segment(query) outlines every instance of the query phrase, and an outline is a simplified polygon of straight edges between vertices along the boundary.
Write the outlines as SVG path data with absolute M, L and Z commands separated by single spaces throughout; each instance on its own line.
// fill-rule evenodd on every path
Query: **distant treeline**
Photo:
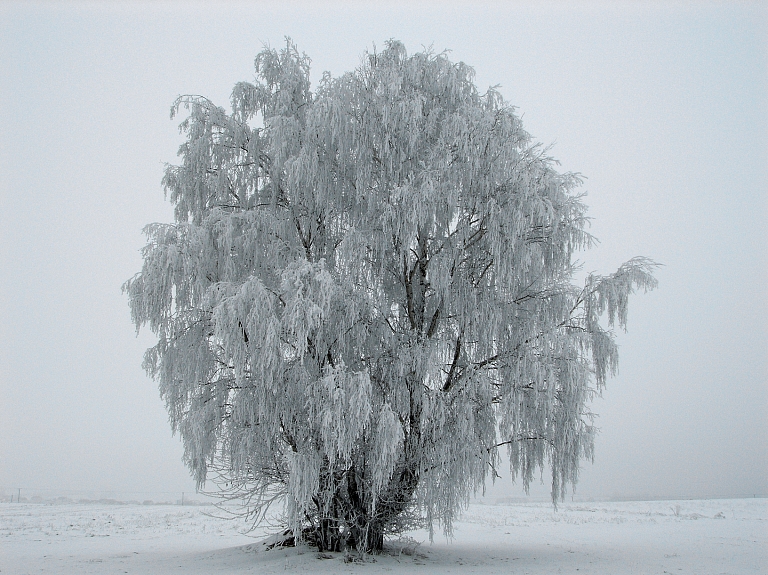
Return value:
M 107 491 L 89 490 L 67 490 L 50 488 L 46 489 L 17 487 L 13 488 L 0 487 L 0 503 L 74 504 L 129 505 L 182 505 L 189 506 L 210 505 L 217 500 L 205 494 L 167 491 L 131 491 L 111 490 Z

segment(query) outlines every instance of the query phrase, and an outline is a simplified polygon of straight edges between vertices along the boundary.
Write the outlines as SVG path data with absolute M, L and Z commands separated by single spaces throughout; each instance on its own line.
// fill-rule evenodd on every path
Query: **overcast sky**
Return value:
M 178 94 L 202 94 L 225 106 L 236 81 L 253 80 L 253 58 L 264 44 L 279 47 L 289 35 L 313 60 L 313 80 L 326 69 L 337 75 L 356 67 L 363 52 L 396 37 L 413 53 L 428 45 L 474 67 L 479 87 L 499 84 L 502 95 L 519 110 L 526 129 L 561 161 L 563 170 L 581 172 L 599 246 L 581 255 L 586 270 L 609 273 L 630 257 L 644 255 L 663 263 L 658 290 L 631 300 L 628 333 L 620 335 L 620 372 L 592 408 L 600 414 L 595 463 L 585 463 L 577 494 L 596 497 L 768 495 L 768 10 L 762 3 L 429 3 L 412 1 L 378 7 L 359 2 L 214 4 L 42 4 L 0 3 L 0 305 L 0 488 L 193 491 L 156 386 L 140 369 L 142 353 L 152 342 L 149 331 L 136 337 L 121 284 L 140 269 L 143 225 L 173 219 L 160 184 L 164 163 L 175 162 L 180 136 L 168 110 Z M 502 482 L 492 494 L 518 496 L 523 488 Z

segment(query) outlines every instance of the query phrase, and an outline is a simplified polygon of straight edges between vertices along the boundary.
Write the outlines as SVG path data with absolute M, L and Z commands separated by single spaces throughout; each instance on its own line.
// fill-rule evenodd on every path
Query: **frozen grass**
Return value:
M 711 500 L 562 504 L 556 512 L 549 503 L 472 504 L 456 525 L 455 538 L 449 543 L 439 535 L 430 546 L 426 532 L 413 532 L 401 540 L 389 542 L 386 554 L 346 563 L 344 554 L 320 554 L 307 547 L 267 550 L 257 541 L 267 534 L 262 530 L 244 536 L 245 523 L 210 517 L 211 507 L 7 503 L 0 505 L 0 573 L 18 575 L 32 574 L 129 573 L 152 575 L 183 574 L 353 573 L 357 574 L 400 573 L 498 573 L 541 574 L 559 573 L 588 574 L 739 574 L 768 572 L 768 501 L 764 499 Z

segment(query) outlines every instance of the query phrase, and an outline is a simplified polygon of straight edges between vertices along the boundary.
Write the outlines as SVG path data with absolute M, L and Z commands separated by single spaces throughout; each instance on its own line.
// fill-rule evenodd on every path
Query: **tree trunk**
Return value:
M 369 526 L 366 536 L 366 551 L 370 553 L 380 553 L 383 549 L 384 533 L 380 526 L 375 524 Z
M 317 541 L 318 551 L 323 552 L 336 552 L 341 551 L 341 537 L 337 525 L 338 523 L 332 519 L 321 519 L 318 528 Z
M 384 534 L 399 523 L 399 518 L 408 510 L 419 483 L 419 458 L 421 446 L 422 381 L 414 372 L 406 376 L 410 399 L 408 423 L 404 426 L 405 436 L 398 462 L 390 479 L 379 494 L 375 502 L 371 501 L 372 494 L 367 491 L 365 459 L 358 461 L 345 470 L 332 470 L 328 461 L 324 460 L 320 478 L 321 490 L 332 491 L 331 500 L 324 504 L 316 498 L 317 514 L 314 543 L 320 552 L 332 552 L 352 548 L 359 552 L 378 553 L 383 550 Z

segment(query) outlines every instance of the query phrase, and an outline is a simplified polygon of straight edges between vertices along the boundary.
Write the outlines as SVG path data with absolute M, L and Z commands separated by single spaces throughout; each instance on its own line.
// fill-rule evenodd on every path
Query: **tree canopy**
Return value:
M 201 96 L 184 96 L 175 101 L 172 116 L 183 110 L 181 164 L 168 167 L 162 184 L 175 207 L 175 224 L 149 224 L 142 271 L 125 284 L 135 326 L 148 325 L 159 341 L 146 352 L 144 367 L 158 382 L 174 429 L 183 438 L 185 461 L 200 486 L 213 476 L 225 480 L 225 492 L 243 497 L 257 518 L 272 501 L 284 505 L 285 519 L 297 538 L 309 538 L 322 549 L 380 550 L 384 535 L 421 523 L 447 531 L 468 497 L 495 476 L 502 448 L 508 452 L 512 474 L 527 487 L 540 469 L 551 467 L 553 500 L 577 480 L 580 459 L 592 457 L 594 432 L 589 402 L 616 369 L 618 358 L 612 328 L 626 326 L 628 297 L 634 290 L 654 288 L 653 261 L 635 257 L 609 276 L 589 275 L 583 285 L 574 284 L 575 252 L 592 244 L 577 174 L 557 172 L 556 163 L 524 130 L 519 118 L 496 90 L 478 91 L 470 67 L 429 51 L 408 55 L 403 45 L 391 40 L 381 52 L 367 53 L 358 69 L 335 78 L 326 72 L 313 93 L 309 81 L 310 60 L 289 41 L 282 50 L 264 49 L 255 59 L 256 81 L 235 85 L 229 113 Z

